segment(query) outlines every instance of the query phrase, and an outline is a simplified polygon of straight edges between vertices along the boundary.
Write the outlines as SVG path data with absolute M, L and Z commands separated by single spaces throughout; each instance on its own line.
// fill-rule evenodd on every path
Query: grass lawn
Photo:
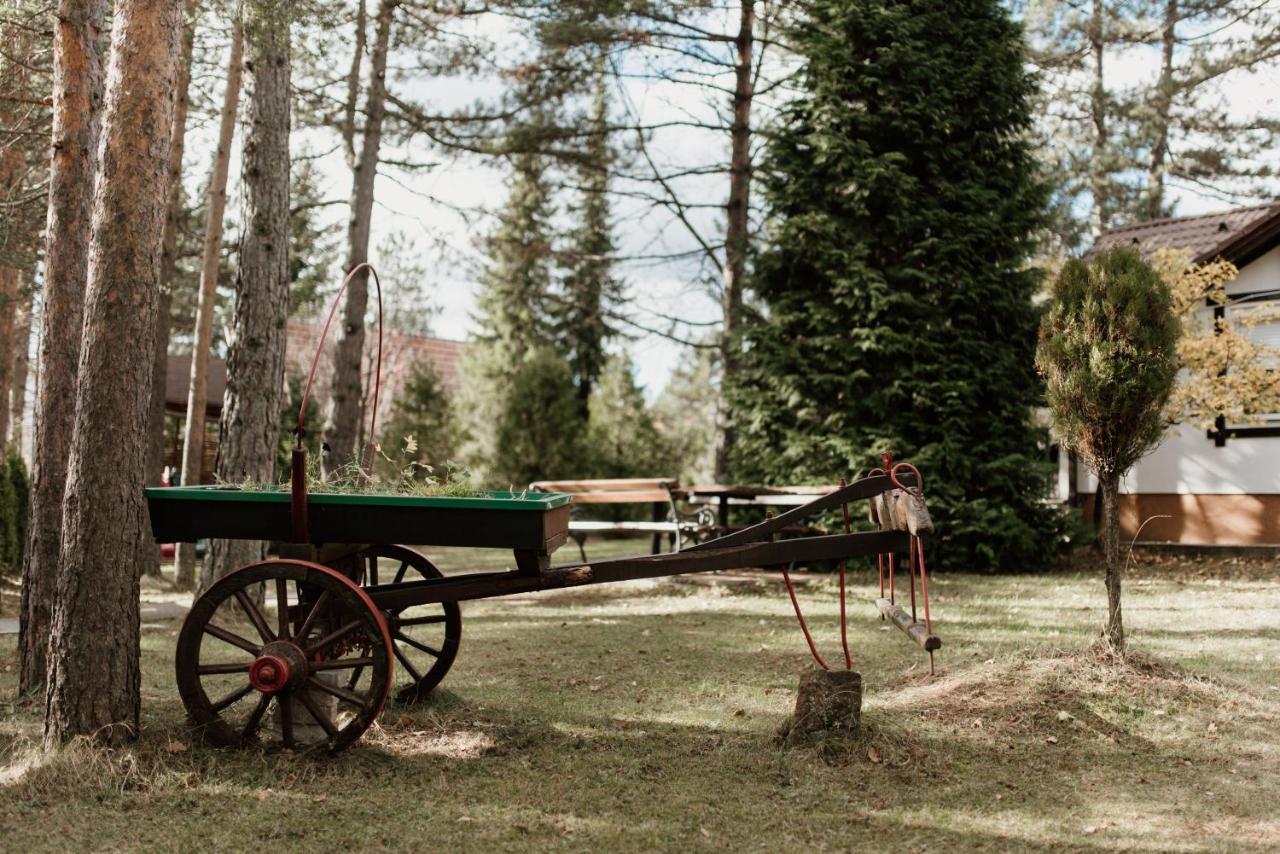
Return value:
M 866 739 L 784 752 L 773 735 L 790 711 L 799 672 L 811 663 L 778 580 L 707 585 L 676 581 L 630 584 L 467 603 L 461 654 L 431 706 L 389 709 L 360 744 L 335 758 L 208 750 L 186 732 L 171 670 L 176 620 L 144 632 L 143 737 L 121 752 L 78 748 L 33 765 L 39 710 L 14 706 L 16 640 L 0 637 L 0 749 L 0 849 L 381 850 L 797 850 L 1276 850 L 1280 845 L 1280 575 L 1274 562 L 1208 564 L 1147 558 L 1132 570 L 1125 593 L 1126 618 L 1139 665 L 1122 668 L 1085 652 L 1102 620 L 1103 590 L 1095 574 L 1072 570 L 1037 576 L 940 575 L 931 581 L 938 632 L 944 639 L 937 678 L 928 678 L 923 653 L 875 617 L 870 573 L 856 574 L 849 640 L 866 686 Z M 838 651 L 833 578 L 803 586 L 802 601 L 830 661 Z

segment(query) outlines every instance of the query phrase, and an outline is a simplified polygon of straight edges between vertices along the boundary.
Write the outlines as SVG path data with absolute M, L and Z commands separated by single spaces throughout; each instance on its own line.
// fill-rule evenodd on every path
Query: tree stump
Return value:
M 782 737 L 786 746 L 796 746 L 816 738 L 832 735 L 851 737 L 857 736 L 861 729 L 862 678 L 858 672 L 814 669 L 803 673 L 800 678 L 794 714 Z

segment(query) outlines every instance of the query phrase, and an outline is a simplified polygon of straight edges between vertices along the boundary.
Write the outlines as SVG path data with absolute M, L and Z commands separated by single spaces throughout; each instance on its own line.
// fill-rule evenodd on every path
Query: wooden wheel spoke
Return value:
M 355 668 L 360 669 L 367 666 L 372 666 L 376 661 L 370 657 L 361 657 L 359 658 L 339 659 L 310 663 L 311 672 L 341 670 Z
M 294 694 L 311 716 L 325 731 L 330 738 L 337 737 L 338 729 L 310 695 L 309 691 L 304 689 Z
M 407 571 L 409 565 L 407 561 L 401 562 L 401 564 L 395 576 L 395 583 L 401 583 Z
M 255 708 L 246 723 L 241 733 L 242 739 L 247 739 L 254 735 L 259 728 L 262 718 L 266 711 L 274 695 L 262 694 Z
M 297 634 L 297 639 L 304 640 L 323 610 L 328 604 L 332 596 L 330 590 L 325 590 L 317 597 L 311 610 L 308 614 Z
M 289 628 L 287 579 L 279 575 L 275 580 L 278 617 L 278 638 L 285 639 L 290 637 Z
M 363 665 L 355 668 L 354 672 L 348 681 L 347 686 L 347 690 L 354 690 L 364 669 Z
M 231 692 L 214 703 L 212 703 L 210 708 L 215 712 L 220 712 L 233 704 L 255 690 L 251 684 L 247 684 L 242 687 Z
M 439 659 L 441 652 L 400 632 L 396 632 L 395 637 L 400 640 L 419 650 Z
M 415 683 L 421 681 L 422 677 L 420 673 L 413 665 L 397 644 L 393 643 L 392 647 L 395 655 L 408 672 Z
M 366 703 L 368 698 L 353 691 L 336 686 L 328 684 L 321 680 L 312 678 L 308 680 L 307 685 L 311 687 L 329 694 L 340 699 L 358 706 L 363 707 Z
M 251 665 L 251 661 L 241 663 L 219 663 L 200 665 L 196 668 L 197 675 L 212 675 L 242 673 L 247 673 Z
M 279 713 L 281 726 L 282 740 L 286 748 L 293 749 L 295 745 L 293 724 L 292 707 L 288 697 L 281 697 L 277 694 L 277 706 Z
M 352 632 L 361 625 L 361 621 L 357 619 L 351 621 L 340 627 L 323 638 L 315 644 L 307 648 L 306 651 L 308 658 L 313 656 Z
M 271 631 L 263 615 L 257 606 L 243 588 L 239 588 L 234 592 L 234 596 L 241 608 L 254 625 L 265 644 L 276 640 L 275 636 Z
M 372 555 L 367 558 L 368 562 L 368 574 L 370 585 L 375 586 L 379 585 L 378 574 L 378 556 Z
M 256 656 L 260 653 L 261 647 L 237 634 L 210 622 L 205 624 L 203 631 L 225 642 L 238 647 Z
M 400 627 L 410 627 L 431 624 L 438 624 L 447 622 L 447 616 L 443 614 L 402 619 L 398 622 Z

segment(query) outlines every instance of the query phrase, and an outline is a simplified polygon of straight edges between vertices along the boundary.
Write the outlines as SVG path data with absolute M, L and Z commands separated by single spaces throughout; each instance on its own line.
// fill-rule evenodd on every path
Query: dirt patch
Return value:
M 1139 750 L 1150 746 L 1136 721 L 1123 719 L 1115 710 L 1140 698 L 1145 707 L 1212 710 L 1222 701 L 1222 689 L 1173 665 L 1135 654 L 1121 661 L 1096 645 L 1085 650 L 1058 650 L 977 664 L 933 680 L 923 675 L 908 678 L 899 690 L 889 693 L 882 707 L 895 712 L 909 711 L 939 724 L 967 732 L 972 739 L 991 743 L 1032 739 L 1055 745 L 1065 732 L 1077 737 L 1099 738 Z
M 418 757 L 427 756 L 455 760 L 475 759 L 498 750 L 498 743 L 492 734 L 481 730 L 464 728 L 439 730 L 427 729 L 402 729 L 384 730 L 378 738 L 365 738 L 399 757 Z

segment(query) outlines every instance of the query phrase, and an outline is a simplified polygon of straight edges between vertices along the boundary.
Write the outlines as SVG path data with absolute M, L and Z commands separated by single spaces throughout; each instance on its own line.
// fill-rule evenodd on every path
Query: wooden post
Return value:
M 799 684 L 794 715 L 787 726 L 783 739 L 786 746 L 797 746 L 817 737 L 832 735 L 857 736 L 861 730 L 862 679 L 859 672 L 813 669 L 802 674 Z

